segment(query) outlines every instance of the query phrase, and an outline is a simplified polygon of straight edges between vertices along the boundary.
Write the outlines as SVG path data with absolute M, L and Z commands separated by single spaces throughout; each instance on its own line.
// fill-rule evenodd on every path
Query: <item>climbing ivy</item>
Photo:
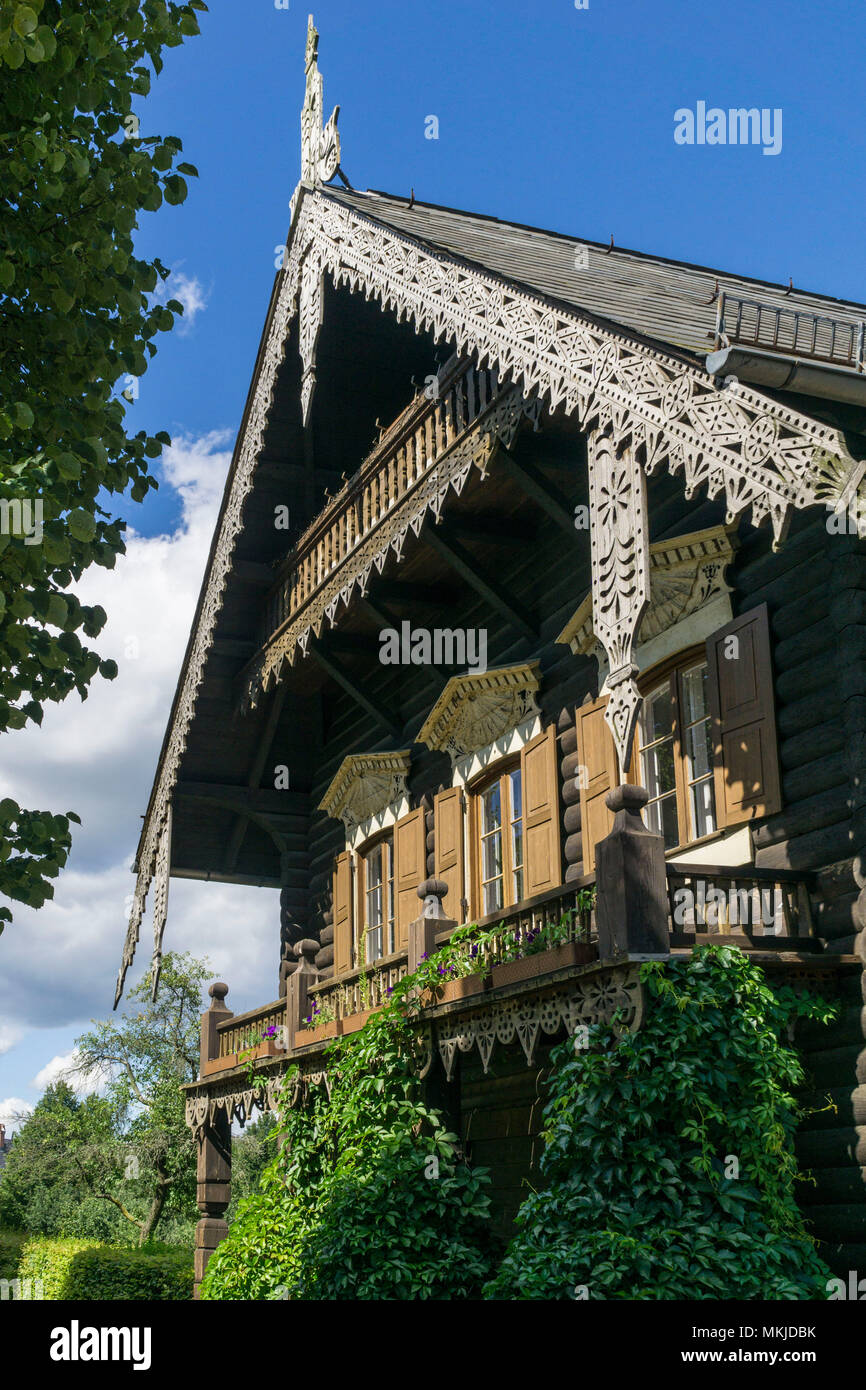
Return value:
M 825 1297 L 828 1273 L 806 1234 L 793 1196 L 797 1172 L 792 1140 L 798 1110 L 791 1093 L 803 1079 L 801 1065 L 781 1037 L 798 1016 L 829 1018 L 828 1005 L 770 987 L 759 967 L 740 951 L 725 946 L 700 948 L 687 958 L 643 965 L 646 1017 L 637 1033 L 621 1033 L 614 1023 L 583 1029 L 553 1049 L 543 1133 L 542 1186 L 523 1202 L 512 1242 L 498 1264 L 489 1224 L 489 1174 L 466 1166 L 440 1112 L 426 1104 L 413 1068 L 419 1001 L 444 980 L 485 968 L 478 929 L 464 928 L 394 989 L 390 1002 L 357 1034 L 331 1043 L 327 1056 L 330 1091 L 314 1086 L 303 1106 L 283 1106 L 280 1153 L 265 1171 L 260 1192 L 242 1204 L 229 1236 L 210 1261 L 201 1296 L 212 1299 L 565 1299 L 795 1299 Z
M 425 1103 L 411 1063 L 416 1040 L 408 996 L 410 984 L 402 981 L 391 1004 L 355 1035 L 332 1044 L 328 1056 L 330 1092 L 314 1087 L 305 1106 L 284 1108 L 279 1128 L 282 1147 L 263 1175 L 260 1193 L 243 1203 L 229 1236 L 211 1259 L 202 1288 L 203 1299 L 457 1299 L 477 1296 L 492 1271 L 488 1231 L 490 1202 L 486 1169 L 471 1169 L 456 1156 L 457 1136 L 448 1130 L 440 1112 Z
M 797 1171 L 792 1138 L 799 1111 L 791 1094 L 804 1078 L 796 1053 L 780 1039 L 798 1015 L 827 1020 L 832 1010 L 824 1003 L 769 986 L 760 968 L 738 949 L 714 946 L 697 949 L 691 957 L 641 967 L 647 1001 L 645 1022 L 639 1031 L 618 1036 L 610 1026 L 595 1026 L 554 1048 L 544 1124 L 543 1185 L 526 1199 L 517 1218 L 517 1232 L 485 1296 L 502 1299 L 811 1299 L 825 1297 L 829 1274 L 806 1233 L 793 1195 Z

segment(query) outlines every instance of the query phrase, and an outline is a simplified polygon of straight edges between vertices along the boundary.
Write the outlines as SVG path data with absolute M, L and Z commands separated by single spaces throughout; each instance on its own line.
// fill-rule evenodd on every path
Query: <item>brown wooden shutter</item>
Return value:
M 336 856 L 333 877 L 333 909 L 335 974 L 339 975 L 351 969 L 353 964 L 354 926 L 353 897 L 353 854 L 348 851 Z
M 438 793 L 434 798 L 435 876 L 448 884 L 448 892 L 443 901 L 444 913 L 458 923 L 464 923 L 466 915 L 464 879 L 464 794 L 460 788 L 454 787 Z
M 394 880 L 396 901 L 395 908 L 395 947 L 398 951 L 408 948 L 408 925 L 421 914 L 421 902 L 415 889 L 426 879 L 426 834 L 424 809 L 420 807 L 396 822 L 394 829 Z
M 595 845 L 611 831 L 613 823 L 613 814 L 605 804 L 605 794 L 618 783 L 618 765 L 613 737 L 604 717 L 609 696 L 605 695 L 594 702 L 579 707 L 576 712 L 578 749 L 581 767 L 586 770 L 580 776 L 581 829 L 583 845 L 583 870 L 587 874 L 595 869 Z M 631 772 L 635 772 L 635 755 L 633 754 Z
M 765 603 L 720 628 L 707 639 L 708 695 L 712 719 L 716 808 L 720 828 L 772 814 L 782 809 L 775 717 L 768 607 Z M 730 637 L 737 638 L 736 654 L 726 654 Z
M 558 788 L 557 748 L 555 727 L 551 725 L 522 749 L 520 759 L 523 809 L 524 897 L 530 897 L 558 886 L 562 880 L 560 849 L 560 822 Z

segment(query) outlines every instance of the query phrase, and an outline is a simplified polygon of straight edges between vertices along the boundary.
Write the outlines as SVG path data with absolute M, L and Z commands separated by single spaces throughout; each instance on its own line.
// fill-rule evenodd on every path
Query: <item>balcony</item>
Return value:
M 398 554 L 410 526 L 418 533 L 427 514 L 439 515 L 450 488 L 459 492 L 474 465 L 483 473 L 498 437 L 509 443 L 522 414 L 532 414 L 536 407 L 526 403 L 517 387 L 501 385 L 496 371 L 482 369 L 455 356 L 438 374 L 432 399 L 418 394 L 382 436 L 366 460 L 302 534 L 281 567 L 267 595 L 256 638 L 257 653 L 245 672 L 248 696 L 252 698 L 259 683 L 268 683 L 269 671 L 287 655 L 292 661 L 297 647 L 305 652 L 310 632 L 319 632 L 324 619 L 332 619 L 340 604 L 348 602 L 356 582 L 364 583 L 374 565 L 381 569 L 390 550 Z
M 866 372 L 866 343 L 864 339 L 865 322 L 814 314 L 799 309 L 778 307 L 721 293 L 719 300 L 716 333 L 716 348 L 750 347 L 772 353 L 784 354 L 862 373 Z
M 435 1018 L 490 1000 L 546 988 L 598 967 L 598 934 L 595 907 L 590 899 L 597 882 L 591 874 L 477 922 L 486 939 L 479 948 L 467 943 L 467 974 L 448 975 L 419 1001 L 424 1015 Z M 334 1038 L 356 1032 L 373 1012 L 387 1003 L 393 989 L 407 975 L 413 947 L 319 984 L 312 962 L 315 943 L 302 943 L 302 961 L 290 984 L 288 1000 L 279 1000 L 241 1015 L 226 1015 L 203 1029 L 201 1080 L 247 1066 L 317 1053 Z M 675 952 L 716 941 L 761 953 L 763 964 L 817 956 L 821 947 L 814 934 L 810 896 L 816 889 L 814 877 L 804 872 L 749 867 L 708 867 L 671 862 L 666 865 L 669 903 L 668 947 Z M 412 926 L 423 934 L 414 945 L 416 960 L 449 942 L 456 928 L 422 918 Z M 221 1001 L 227 987 L 214 987 Z

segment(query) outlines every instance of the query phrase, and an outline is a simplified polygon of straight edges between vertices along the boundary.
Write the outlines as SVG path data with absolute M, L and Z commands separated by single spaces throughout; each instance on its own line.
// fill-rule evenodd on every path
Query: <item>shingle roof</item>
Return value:
M 484 216 L 418 202 L 375 191 L 351 191 L 328 186 L 327 195 L 403 233 L 474 262 L 505 279 L 518 282 L 547 296 L 620 324 L 644 336 L 705 356 L 714 346 L 718 291 L 788 310 L 794 308 L 856 324 L 866 317 L 866 306 L 796 289 L 787 294 L 783 286 L 619 248 L 610 251 L 604 245 Z M 588 248 L 588 264 L 584 269 L 574 266 L 577 247 Z

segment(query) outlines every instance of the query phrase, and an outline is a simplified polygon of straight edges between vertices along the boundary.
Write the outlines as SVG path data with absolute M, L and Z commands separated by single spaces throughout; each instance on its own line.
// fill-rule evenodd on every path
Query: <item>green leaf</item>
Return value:
M 74 538 L 82 542 L 92 541 L 96 533 L 96 523 L 93 515 L 80 507 L 69 513 L 67 520 L 69 531 Z
M 37 15 L 28 5 L 18 5 L 13 20 L 13 28 L 18 35 L 23 37 L 34 32 L 37 27 Z

